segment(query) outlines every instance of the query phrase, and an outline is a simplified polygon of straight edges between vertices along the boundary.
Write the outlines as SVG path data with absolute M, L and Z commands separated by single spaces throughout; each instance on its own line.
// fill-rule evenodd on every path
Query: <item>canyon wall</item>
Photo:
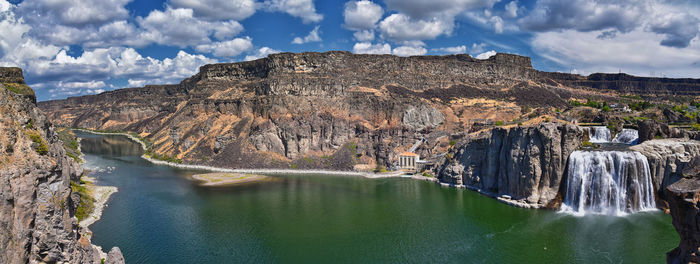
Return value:
M 584 135 L 583 130 L 577 126 L 554 123 L 544 123 L 539 125 L 507 128 L 495 128 L 470 137 L 459 143 L 448 153 L 448 158 L 442 166 L 438 177 L 441 182 L 457 185 L 462 185 L 475 189 L 492 196 L 503 197 L 509 197 L 513 204 L 525 207 L 539 208 L 548 207 L 552 208 L 558 207 L 559 191 L 565 179 L 567 162 L 569 155 L 578 148 Z
M 79 181 L 82 170 L 79 164 L 65 154 L 65 150 L 52 125 L 36 106 L 32 99 L 7 89 L 4 84 L 25 83 L 21 78 L 21 70 L 14 68 L 0 68 L 0 96 L 0 258 L 0 263 L 100 263 L 100 252 L 90 244 L 90 240 L 79 233 L 77 219 L 74 214 L 78 203 L 71 191 L 71 181 Z

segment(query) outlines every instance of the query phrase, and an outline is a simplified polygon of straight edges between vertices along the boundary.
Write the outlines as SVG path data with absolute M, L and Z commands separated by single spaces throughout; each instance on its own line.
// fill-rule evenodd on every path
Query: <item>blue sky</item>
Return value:
M 112 0 L 36 0 L 14 1 L 0 0 L 0 66 L 16 66 L 24 68 L 26 81 L 37 91 L 39 100 L 57 99 L 149 84 L 175 83 L 196 73 L 202 64 L 250 60 L 281 52 L 344 50 L 356 53 L 393 54 L 400 56 L 466 53 L 478 58 L 486 58 L 496 52 L 509 52 L 532 57 L 535 68 L 548 71 L 572 72 L 586 75 L 595 72 L 626 72 L 641 76 L 700 77 L 700 1 L 686 0 L 370 0 L 355 1 L 323 0 L 174 0 L 152 1 Z

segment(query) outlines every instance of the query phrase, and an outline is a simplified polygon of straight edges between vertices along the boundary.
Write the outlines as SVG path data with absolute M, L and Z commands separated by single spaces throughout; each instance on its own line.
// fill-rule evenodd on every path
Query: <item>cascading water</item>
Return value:
M 561 211 L 582 215 L 588 213 L 615 215 L 621 215 L 655 208 L 654 191 L 649 167 L 646 157 L 636 151 L 574 151 L 569 158 L 568 179 L 566 191 Z
M 605 143 L 610 142 L 611 138 L 611 134 L 609 129 L 607 127 L 603 126 L 596 126 L 588 128 L 589 140 L 589 142 L 594 143 Z
M 612 141 L 614 143 L 621 143 L 633 145 L 637 145 L 639 136 L 638 134 L 638 130 L 632 129 L 623 129 L 621 132 L 616 135 Z

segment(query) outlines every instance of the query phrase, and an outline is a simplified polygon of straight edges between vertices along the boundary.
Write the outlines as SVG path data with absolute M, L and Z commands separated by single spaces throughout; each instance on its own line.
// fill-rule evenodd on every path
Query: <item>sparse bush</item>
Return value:
M 454 140 L 450 140 L 449 143 L 450 146 L 454 146 L 456 143 L 456 141 Z
M 496 121 L 495 124 L 495 126 L 503 126 L 504 124 L 504 122 L 502 121 Z

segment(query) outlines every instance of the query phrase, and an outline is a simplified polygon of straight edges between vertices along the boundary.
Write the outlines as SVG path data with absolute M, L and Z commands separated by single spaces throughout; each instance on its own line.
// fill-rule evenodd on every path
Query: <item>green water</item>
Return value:
M 118 186 L 119 192 L 113 195 L 101 219 L 90 228 L 94 231 L 93 243 L 108 249 L 115 245 L 120 247 L 128 263 L 433 263 L 664 263 L 666 253 L 677 244 L 678 236 L 673 229 L 670 217 L 660 212 L 641 213 L 625 217 L 590 216 L 576 217 L 555 212 L 514 208 L 467 190 L 440 187 L 433 183 L 400 178 L 384 179 L 370 179 L 342 176 L 285 176 L 276 182 L 217 189 L 200 188 L 187 178 L 195 172 L 150 164 L 139 157 L 140 147 L 124 137 L 95 135 L 79 133 L 87 161 L 85 166 L 93 169 L 92 175 L 103 185 Z

